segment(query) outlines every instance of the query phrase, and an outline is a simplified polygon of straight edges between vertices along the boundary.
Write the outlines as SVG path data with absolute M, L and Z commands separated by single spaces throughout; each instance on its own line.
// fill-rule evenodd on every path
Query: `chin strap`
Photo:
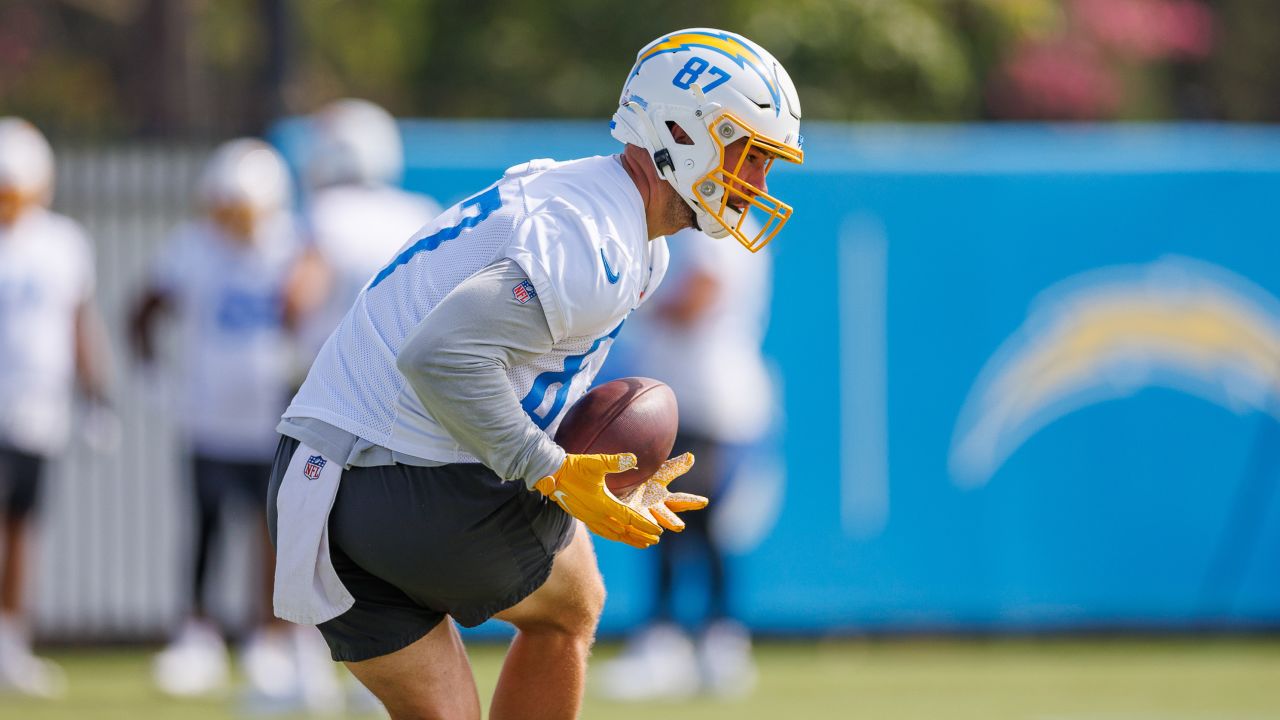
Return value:
M 662 175 L 664 167 L 674 174 L 675 170 L 674 164 L 671 158 L 668 150 L 664 148 L 653 153 L 653 157 L 654 163 L 660 175 Z

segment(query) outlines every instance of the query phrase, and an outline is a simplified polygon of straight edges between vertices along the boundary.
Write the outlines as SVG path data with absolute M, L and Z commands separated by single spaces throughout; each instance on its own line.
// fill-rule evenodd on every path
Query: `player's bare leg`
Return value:
M 261 544 L 259 549 L 261 557 L 261 582 L 259 599 L 261 616 L 264 620 L 266 626 L 278 629 L 285 629 L 290 627 L 291 623 L 275 617 L 273 604 L 276 557 L 275 549 L 272 543 L 265 516 L 260 524 L 261 538 Z
M 261 523 L 262 616 L 262 623 L 245 646 L 242 657 L 248 688 L 244 700 L 246 714 L 272 714 L 300 709 L 315 714 L 330 714 L 341 709 L 343 701 L 342 692 L 328 648 L 318 630 L 312 626 L 297 625 L 275 617 L 272 606 L 275 568 L 275 553 L 264 516 Z
M 552 572 L 546 583 L 523 601 L 495 616 L 514 625 L 518 632 L 508 652 L 495 692 L 490 712 L 490 720 L 569 720 L 578 716 L 584 690 L 587 660 L 604 603 L 605 591 L 588 530 L 579 522 L 572 542 L 555 559 Z
M 477 691 L 463 643 L 452 621 L 448 617 L 428 634 L 401 650 L 365 661 L 345 663 L 351 672 L 378 697 L 393 720 L 479 720 L 481 710 Z
M 26 562 L 31 550 L 33 528 L 27 518 L 10 518 L 0 520 L 5 548 L 3 571 L 0 575 L 0 688 L 8 688 L 32 695 L 51 698 L 63 695 L 66 690 L 66 677 L 56 664 L 32 655 L 29 631 L 24 612 L 27 574 Z
M 0 521 L 0 527 L 3 527 L 4 543 L 3 573 L 0 577 L 0 613 L 11 618 L 21 615 L 25 590 L 24 583 L 26 575 L 26 560 L 28 552 L 28 523 L 25 519 L 9 518 Z

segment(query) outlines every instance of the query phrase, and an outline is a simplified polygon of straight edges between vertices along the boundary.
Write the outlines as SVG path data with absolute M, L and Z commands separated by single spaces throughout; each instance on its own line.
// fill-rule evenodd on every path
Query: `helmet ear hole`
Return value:
M 695 144 L 686 131 L 677 123 L 673 121 L 666 121 L 666 125 L 676 144 L 683 145 L 687 145 L 691 146 Z

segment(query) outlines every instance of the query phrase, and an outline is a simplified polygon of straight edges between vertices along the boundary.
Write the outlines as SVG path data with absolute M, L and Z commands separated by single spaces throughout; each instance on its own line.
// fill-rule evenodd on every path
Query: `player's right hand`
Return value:
M 619 501 L 605 485 L 606 475 L 632 469 L 637 465 L 635 454 L 625 453 L 617 455 L 594 454 L 588 455 L 568 454 L 559 470 L 535 483 L 534 488 L 557 503 L 570 515 L 582 521 L 592 532 L 608 539 L 626 543 L 638 548 L 648 547 L 658 542 L 663 529 L 647 517 Z

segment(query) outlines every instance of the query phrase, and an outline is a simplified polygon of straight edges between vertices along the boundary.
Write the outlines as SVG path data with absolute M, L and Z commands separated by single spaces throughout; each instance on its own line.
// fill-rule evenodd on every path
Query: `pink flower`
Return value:
M 1072 10 L 1082 29 L 1105 47 L 1121 54 L 1149 60 L 1173 57 L 1195 59 L 1207 56 L 1214 45 L 1214 20 L 1212 11 L 1198 0 L 1073 0 Z

